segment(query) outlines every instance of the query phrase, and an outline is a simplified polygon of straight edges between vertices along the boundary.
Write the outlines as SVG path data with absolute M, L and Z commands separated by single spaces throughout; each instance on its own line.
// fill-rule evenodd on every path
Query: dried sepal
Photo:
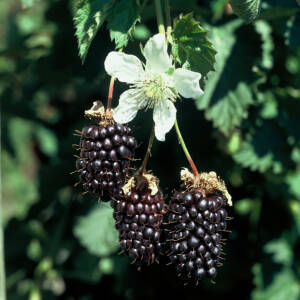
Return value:
M 148 189 L 152 192 L 151 193 L 152 196 L 157 194 L 159 190 L 159 182 L 158 178 L 153 175 L 149 173 L 146 173 L 142 175 L 137 175 L 137 174 L 129 178 L 125 185 L 121 188 L 126 195 L 132 188 L 136 188 L 138 190 Z
M 92 106 L 89 110 L 85 110 L 85 112 L 84 114 L 86 118 L 91 119 L 97 120 L 98 123 L 103 126 L 107 126 L 115 123 L 115 121 L 113 119 L 113 110 L 109 109 L 110 110 L 106 110 L 102 102 L 98 100 L 96 101 L 94 101 Z
M 205 196 L 206 195 L 212 194 L 218 191 L 222 193 L 222 194 L 227 200 L 229 206 L 232 206 L 232 198 L 228 191 L 224 181 L 214 172 L 213 171 L 206 173 L 208 172 L 203 172 L 198 175 L 200 176 L 195 177 L 187 168 L 183 168 L 181 172 L 181 179 L 184 183 L 185 187 L 188 189 L 197 189 L 202 192 Z

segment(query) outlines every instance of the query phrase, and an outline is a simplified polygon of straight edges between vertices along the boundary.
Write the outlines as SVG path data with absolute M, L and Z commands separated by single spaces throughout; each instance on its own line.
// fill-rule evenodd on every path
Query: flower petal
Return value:
M 119 101 L 119 105 L 114 109 L 114 112 L 113 117 L 116 122 L 122 124 L 127 123 L 134 119 L 139 109 L 141 109 L 145 107 L 146 103 L 147 102 L 142 99 L 146 99 L 143 96 L 142 91 L 137 89 L 129 89 L 127 90 L 121 94 Z
M 173 77 L 175 82 L 175 87 L 177 90 L 183 97 L 188 98 L 197 98 L 204 94 L 203 93 L 202 89 L 200 88 L 199 81 L 201 77 L 201 74 L 199 73 L 188 70 L 181 68 L 179 68 L 174 71 Z
M 171 59 L 170 58 L 167 52 L 167 48 L 165 38 L 166 37 L 162 34 L 157 34 L 148 40 L 144 48 L 144 55 L 146 59 L 146 68 L 155 72 L 163 73 L 167 71 L 172 65 Z
M 129 55 L 124 53 L 112 51 L 107 56 L 104 63 L 105 69 L 107 73 L 111 76 L 115 77 L 122 82 L 133 83 L 141 78 L 144 73 L 144 70 L 141 61 L 137 57 L 133 55 Z
M 173 103 L 169 100 L 161 100 L 154 108 L 153 114 L 153 118 L 155 123 L 155 135 L 157 139 L 161 141 L 165 141 L 165 134 L 170 131 L 174 124 L 176 117 L 176 109 Z

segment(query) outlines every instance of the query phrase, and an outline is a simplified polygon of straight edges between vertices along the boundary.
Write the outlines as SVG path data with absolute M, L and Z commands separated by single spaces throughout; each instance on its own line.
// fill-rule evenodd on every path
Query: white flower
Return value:
M 127 123 L 134 119 L 138 110 L 142 109 L 153 108 L 153 117 L 155 124 L 155 134 L 157 139 L 161 141 L 165 141 L 165 134 L 170 131 L 174 124 L 176 117 L 176 109 L 173 103 L 179 94 L 186 98 L 196 98 L 204 94 L 199 85 L 199 81 L 201 77 L 200 73 L 190 71 L 182 68 L 174 69 L 171 59 L 168 54 L 164 34 L 157 34 L 150 38 L 144 47 L 144 55 L 146 59 L 146 63 L 145 68 L 140 60 L 135 56 L 113 51 L 108 54 L 105 61 L 105 69 L 107 73 L 122 82 L 126 82 L 130 84 L 130 89 L 121 94 L 118 105 L 114 112 L 113 116 L 116 122 L 121 123 Z

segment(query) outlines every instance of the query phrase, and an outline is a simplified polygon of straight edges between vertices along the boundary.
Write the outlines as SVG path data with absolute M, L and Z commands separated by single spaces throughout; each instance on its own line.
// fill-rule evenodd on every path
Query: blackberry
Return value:
M 224 243 L 223 237 L 223 233 L 226 232 L 228 216 L 225 206 L 231 203 L 230 197 L 223 182 L 217 178 L 214 172 L 207 173 L 201 173 L 199 178 L 193 178 L 191 173 L 188 174 L 188 181 L 186 176 L 183 176 L 185 180 L 184 190 L 175 192 L 169 204 L 167 219 L 168 217 L 169 234 L 167 246 L 169 251 L 170 264 L 175 264 L 178 275 L 183 277 L 186 282 L 193 282 L 198 284 L 198 281 L 206 277 L 211 278 L 215 278 L 217 274 L 216 267 L 221 265 L 220 261 L 222 253 L 222 247 Z
M 80 133 L 80 154 L 76 162 L 76 168 L 79 175 L 79 179 L 82 184 L 85 191 L 89 192 L 93 195 L 98 196 L 104 201 L 108 201 L 114 193 L 118 193 L 119 189 L 124 185 L 126 176 L 132 159 L 133 159 L 137 145 L 137 141 L 131 134 L 131 129 L 124 125 L 115 123 L 112 118 L 102 118 L 99 125 L 95 124 L 85 126 Z
M 114 210 L 113 216 L 116 222 L 116 227 L 119 232 L 119 239 L 121 248 L 131 259 L 136 265 L 150 264 L 157 260 L 157 257 L 162 249 L 161 234 L 161 225 L 163 220 L 164 210 L 163 194 L 158 186 L 158 182 L 157 178 L 149 174 L 137 175 L 131 178 L 123 188 L 119 195 L 112 203 Z

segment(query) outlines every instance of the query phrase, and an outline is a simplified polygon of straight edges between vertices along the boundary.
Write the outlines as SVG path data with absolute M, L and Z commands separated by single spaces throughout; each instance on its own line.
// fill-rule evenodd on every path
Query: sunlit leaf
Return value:
M 278 103 L 274 95 L 275 94 L 270 91 L 265 92 L 267 93 L 258 93 L 257 95 L 258 101 L 262 104 L 262 108 L 260 114 L 262 118 L 267 119 L 272 119 L 278 116 Z
M 138 40 L 143 41 L 144 41 L 150 38 L 151 34 L 151 33 L 148 28 L 144 25 L 136 25 L 133 33 L 133 37 Z
M 209 73 L 207 83 L 205 88 L 204 95 L 196 100 L 197 108 L 206 110 L 206 118 L 213 121 L 213 124 L 226 135 L 230 134 L 233 129 L 241 124 L 242 120 L 246 118 L 248 106 L 253 103 L 253 99 L 252 92 L 249 85 L 254 79 L 251 69 L 254 62 L 250 58 L 249 53 L 253 56 L 256 50 L 250 51 L 250 46 L 244 47 L 240 40 L 244 38 L 244 34 L 235 32 L 241 27 L 241 20 L 235 20 L 221 27 L 212 28 L 210 35 L 215 48 L 219 50 L 216 56 L 216 72 Z
M 237 87 L 235 91 L 229 91 L 227 95 L 223 98 L 220 98 L 218 102 L 212 107 L 207 111 L 206 115 L 209 120 L 213 120 L 214 125 L 220 129 L 223 133 L 227 134 L 233 129 L 237 126 L 239 126 L 242 120 L 247 117 L 247 110 L 248 106 L 252 104 L 253 100 L 251 92 L 247 86 L 243 83 L 240 83 Z
M 299 172 L 295 172 L 288 174 L 288 175 L 286 179 L 287 184 L 289 185 L 289 189 L 291 193 L 297 197 L 299 200 L 300 198 L 300 172 L 298 171 Z
M 57 155 L 58 149 L 58 143 L 56 135 L 53 132 L 46 128 L 41 126 L 40 126 L 36 128 L 36 135 L 41 149 L 45 154 L 53 157 Z
M 36 162 L 31 144 L 31 140 L 34 128 L 34 124 L 33 123 L 20 118 L 13 118 L 9 121 L 8 125 L 10 141 L 14 151 L 14 156 L 6 151 L 2 151 L 1 156 L 1 168 L 5 175 L 2 180 L 3 192 L 4 220 L 6 221 L 13 216 L 19 218 L 25 217 L 31 205 L 38 200 L 38 190 L 36 180 Z
M 248 135 L 246 139 L 242 144 L 240 150 L 233 155 L 233 158 L 244 167 L 249 167 L 253 171 L 264 172 L 271 169 L 274 173 L 279 173 L 283 171 L 283 166 L 284 156 L 281 154 L 288 152 L 289 147 L 284 141 L 284 136 L 280 134 L 277 126 L 277 130 L 275 130 L 271 123 L 264 123 L 261 128 L 257 129 L 253 135 Z
M 296 48 L 300 47 L 300 15 L 298 14 L 291 19 L 287 22 L 287 29 L 285 33 L 286 43 L 288 45 L 293 48 L 298 49 Z
M 253 199 L 241 199 L 235 203 L 234 207 L 238 214 L 243 215 L 249 214 L 253 206 Z
M 277 263 L 283 264 L 288 266 L 292 264 L 293 258 L 293 250 L 287 239 L 283 238 L 279 238 L 281 239 L 274 240 L 270 242 L 264 246 L 264 249 L 266 253 L 273 254 L 273 261 Z
M 256 19 L 258 15 L 260 10 L 261 0 L 230 0 L 230 3 L 234 12 L 235 13 L 241 18 L 247 22 L 251 22 Z
M 90 46 L 92 41 L 96 35 L 99 29 L 107 18 L 109 11 L 112 7 L 114 0 L 92 0 L 90 1 L 86 0 L 82 0 L 76 5 L 77 10 L 74 18 L 74 22 L 76 30 L 76 34 L 78 41 L 79 50 L 79 54 L 83 62 L 84 62 Z
M 114 226 L 112 215 L 112 209 L 108 207 L 104 206 L 97 206 L 93 209 L 92 209 L 88 215 L 80 218 L 74 228 L 74 234 L 79 240 L 82 245 L 87 248 L 89 252 L 95 255 L 101 256 L 105 256 L 109 255 L 117 250 L 118 246 L 118 234 Z
M 216 52 L 207 37 L 207 30 L 200 26 L 200 22 L 196 21 L 193 17 L 192 14 L 188 14 L 179 18 L 179 19 L 175 21 L 174 28 L 172 35 L 173 38 L 172 53 L 177 62 L 189 69 L 193 71 L 198 72 L 203 76 L 202 80 L 202 86 L 204 82 L 203 78 L 205 78 L 209 72 L 214 70 L 215 58 Z
M 134 29 L 135 25 L 139 19 L 139 7 L 136 0 L 121 0 L 115 4 L 108 17 L 108 22 L 107 26 L 110 32 L 111 39 L 115 41 L 116 49 L 122 48 L 126 46 L 131 35 Z
M 271 35 L 272 33 L 272 29 L 270 25 L 265 21 L 260 20 L 254 23 L 257 32 L 261 35 L 262 43 L 263 41 L 262 50 L 263 50 L 261 63 L 262 67 L 266 68 L 267 69 L 271 69 L 273 66 L 273 59 L 272 52 L 274 49 L 274 44 L 273 39 Z
M 280 272 L 274 273 L 273 280 L 268 284 L 264 283 L 262 267 L 260 264 L 256 264 L 253 268 L 254 277 L 254 281 L 256 288 L 252 293 L 251 300 L 287 300 L 285 299 L 294 300 L 298 300 L 300 296 L 300 288 L 299 283 L 295 275 L 291 269 L 287 267 L 283 268 Z
M 35 3 L 37 1 L 35 0 L 21 0 L 22 4 L 25 9 L 28 8 L 32 7 Z

